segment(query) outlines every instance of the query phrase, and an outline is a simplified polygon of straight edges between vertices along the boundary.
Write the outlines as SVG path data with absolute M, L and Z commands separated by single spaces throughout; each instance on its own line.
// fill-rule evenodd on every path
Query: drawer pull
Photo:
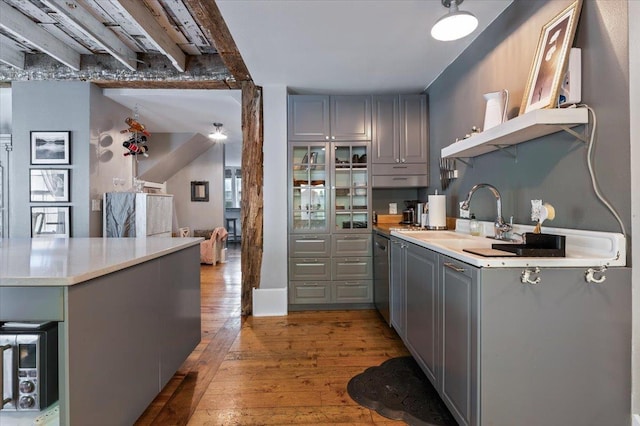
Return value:
M 445 266 L 457 272 L 465 272 L 465 269 L 458 266 L 452 263 L 448 262 L 444 262 L 444 266 Z

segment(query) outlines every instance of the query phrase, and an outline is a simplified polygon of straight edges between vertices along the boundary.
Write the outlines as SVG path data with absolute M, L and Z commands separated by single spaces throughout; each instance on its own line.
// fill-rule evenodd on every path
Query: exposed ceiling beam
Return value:
M 80 71 L 80 54 L 65 45 L 65 44 L 54 38 L 49 33 L 18 11 L 4 2 L 0 2 L 0 27 L 17 38 L 22 39 L 31 44 L 43 52 L 76 71 Z
M 215 1 L 211 0 L 184 0 L 206 35 L 209 40 L 216 48 L 227 68 L 237 81 L 248 81 L 252 80 L 248 69 L 241 56 L 239 51 Z
M 20 51 L 12 40 L 5 36 L 0 33 L 0 62 L 1 62 L 18 69 L 23 70 L 25 66 L 25 56 L 24 52 Z
M 136 54 L 130 49 L 110 30 L 74 0 L 40 0 L 45 4 L 63 18 L 67 24 L 75 27 L 100 46 L 119 61 L 127 68 L 132 71 L 137 69 Z
M 112 3 L 117 4 L 130 15 L 133 20 L 136 21 L 147 38 L 153 42 L 159 50 L 170 59 L 174 67 L 180 72 L 184 72 L 186 68 L 186 56 L 182 50 L 173 41 L 145 6 L 143 2 L 139 0 L 112 0 Z

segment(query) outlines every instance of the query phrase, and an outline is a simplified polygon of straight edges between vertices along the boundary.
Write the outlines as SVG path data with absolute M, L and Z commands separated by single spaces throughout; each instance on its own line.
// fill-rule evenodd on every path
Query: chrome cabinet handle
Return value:
M 449 268 L 457 272 L 465 272 L 465 269 L 458 266 L 452 263 L 448 262 L 444 262 L 444 266 Z
M 0 347 L 0 401 L 1 400 L 0 409 L 2 409 L 6 404 L 12 400 L 12 398 L 1 399 L 4 396 L 4 352 L 12 347 L 12 346 L 8 344 Z
M 386 246 L 381 244 L 377 242 L 375 242 L 376 247 L 380 248 L 381 250 L 386 251 L 387 249 L 387 247 Z

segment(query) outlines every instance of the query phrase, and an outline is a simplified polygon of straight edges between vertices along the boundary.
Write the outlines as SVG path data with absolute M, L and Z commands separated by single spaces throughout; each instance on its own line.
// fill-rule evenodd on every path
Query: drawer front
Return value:
M 291 258 L 289 262 L 289 280 L 331 280 L 331 271 L 329 258 L 308 259 L 309 258 Z
M 0 287 L 0 321 L 64 321 L 64 288 L 60 287 Z
M 428 186 L 428 175 L 410 175 L 399 176 L 372 175 L 372 188 L 385 188 L 408 187 L 423 187 Z
M 342 257 L 357 256 L 365 257 L 372 256 L 372 234 L 359 234 L 357 235 L 333 235 L 333 255 Z
M 301 282 L 291 281 L 289 288 L 289 303 L 294 304 L 329 303 L 331 300 L 331 284 L 328 282 Z
M 332 262 L 333 280 L 367 280 L 372 279 L 372 257 L 363 257 L 361 258 L 333 258 Z
M 368 280 L 362 281 L 341 281 L 333 283 L 333 301 L 340 303 L 369 303 L 373 302 L 373 286 L 372 281 Z
M 316 257 L 330 256 L 330 235 L 293 235 L 289 237 L 289 252 L 291 257 L 309 257 L 318 256 Z
M 415 175 L 426 175 L 428 172 L 426 164 L 408 164 L 405 163 L 401 164 L 373 164 L 372 169 L 372 175 L 375 176 L 385 175 L 390 176 Z

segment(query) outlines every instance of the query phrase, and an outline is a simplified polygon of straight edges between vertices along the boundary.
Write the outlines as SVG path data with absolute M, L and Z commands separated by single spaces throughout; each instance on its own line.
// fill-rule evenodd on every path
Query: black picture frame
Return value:
M 70 206 L 31 206 L 31 234 L 32 238 L 48 237 L 69 238 L 71 235 L 71 227 Z
M 30 201 L 35 203 L 68 202 L 70 201 L 70 183 L 69 179 L 70 173 L 70 169 L 36 168 L 30 168 Z
M 209 181 L 191 181 L 191 202 L 209 202 Z
M 31 165 L 66 165 L 71 164 L 70 145 L 70 131 L 30 131 L 31 147 Z

